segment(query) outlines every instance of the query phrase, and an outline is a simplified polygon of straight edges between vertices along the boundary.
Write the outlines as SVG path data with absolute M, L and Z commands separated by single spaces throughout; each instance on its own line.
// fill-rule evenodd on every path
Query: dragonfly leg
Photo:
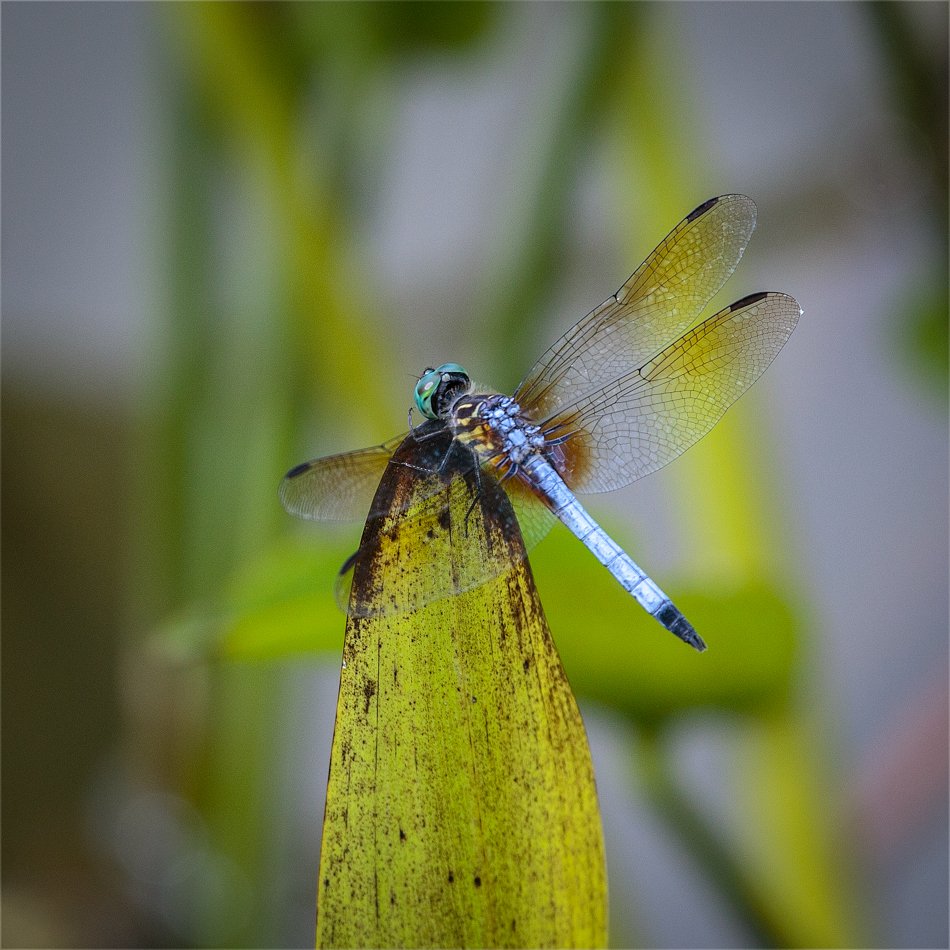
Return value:
M 452 442 L 449 446 L 442 458 L 437 467 L 426 467 L 422 465 L 416 465 L 406 461 L 399 461 L 395 464 L 400 464 L 412 470 L 428 475 L 443 474 L 447 463 L 456 443 Z M 413 430 L 412 434 L 416 441 L 420 443 L 431 439 L 444 433 L 438 431 L 421 435 L 416 434 L 417 430 Z
M 409 435 L 413 437 L 416 442 L 420 443 L 443 436 L 445 433 L 443 429 L 436 428 L 431 431 L 420 434 L 423 426 L 416 427 L 413 423 L 413 407 L 410 407 L 408 413 Z
M 468 520 L 480 498 L 482 489 L 481 482 L 480 466 L 476 465 L 475 470 L 476 489 L 471 503 L 466 513 L 464 521 L 464 527 L 466 538 L 468 534 Z

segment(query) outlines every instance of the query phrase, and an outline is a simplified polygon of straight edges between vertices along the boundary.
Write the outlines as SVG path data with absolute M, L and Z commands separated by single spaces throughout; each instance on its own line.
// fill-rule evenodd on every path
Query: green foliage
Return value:
M 926 387 L 945 409 L 950 366 L 950 300 L 948 296 L 947 269 L 945 264 L 940 264 L 929 281 L 924 279 L 892 303 L 903 319 L 896 326 L 894 347 L 907 363 L 910 378 Z
M 352 230 L 365 173 L 384 136 L 366 104 L 386 86 L 394 58 L 470 50 L 507 12 L 507 7 L 361 4 L 191 4 L 168 8 L 184 56 L 177 161 L 174 305 L 151 477 L 162 527 L 156 599 L 181 611 L 160 640 L 177 658 L 271 660 L 292 655 L 340 657 L 344 622 L 331 597 L 332 578 L 357 541 L 357 528 L 346 546 L 317 534 L 288 541 L 276 499 L 276 480 L 299 455 L 300 433 L 318 417 L 323 447 L 332 448 L 331 433 L 372 425 L 374 438 L 389 438 L 403 421 L 379 396 L 380 382 L 364 367 L 384 365 L 385 298 L 365 275 Z M 847 876 L 835 856 L 835 814 L 800 693 L 801 653 L 808 612 L 781 579 L 780 504 L 759 461 L 765 424 L 723 427 L 664 475 L 678 492 L 676 510 L 690 536 L 689 581 L 662 580 L 711 647 L 696 656 L 637 610 L 574 539 L 558 531 L 532 555 L 538 586 L 569 679 L 578 693 L 611 708 L 647 737 L 632 761 L 661 815 L 736 914 L 763 944 L 836 946 L 855 943 Z M 487 277 L 475 334 L 492 340 L 499 379 L 512 383 L 537 355 L 527 348 L 540 312 L 561 273 L 559 253 L 576 181 L 595 132 L 605 132 L 615 164 L 614 202 L 633 266 L 687 207 L 713 192 L 690 177 L 698 160 L 683 142 L 689 95 L 674 40 L 660 32 L 657 8 L 613 4 L 571 6 L 579 39 L 555 89 L 545 87 L 515 175 L 519 192 L 496 227 L 497 271 Z M 273 817 L 265 809 L 275 726 L 247 665 L 213 663 L 210 718 L 191 750 L 190 790 L 210 819 L 213 842 L 253 883 L 265 880 Z M 746 761 L 729 773 L 747 825 L 743 840 L 723 839 L 672 778 L 667 743 L 670 723 L 713 712 L 725 714 L 741 734 Z M 224 277 L 267 299 L 233 313 L 214 305 L 213 206 L 205 184 L 226 160 L 263 207 L 244 254 Z M 251 926 L 238 925 L 242 894 L 206 904 L 206 942 L 258 945 L 269 942 L 263 898 L 251 907 Z M 427 650 L 403 657 L 416 664 L 415 684 L 446 690 L 447 657 Z M 467 790 L 498 808 L 505 763 L 493 758 L 491 778 Z M 468 644 L 484 685 L 493 673 L 474 644 Z M 360 698 L 345 682 L 341 700 L 360 710 Z M 478 611 L 484 590 L 454 608 Z M 340 420 L 335 395 L 347 388 L 346 419 Z M 531 831 L 543 859 L 553 842 Z M 579 892 L 599 886 L 595 875 L 578 883 Z M 472 938 L 494 943 L 492 933 L 478 930 Z M 576 729 L 567 743 L 579 755 Z
M 787 703 L 792 688 L 796 642 L 793 615 L 787 602 L 769 587 L 759 586 L 717 595 L 677 586 L 677 601 L 712 643 L 708 656 L 695 656 L 642 612 L 568 532 L 558 529 L 531 555 L 540 592 L 554 623 L 555 636 L 568 676 L 577 692 L 624 712 L 643 723 L 703 707 L 743 713 L 770 709 Z M 199 612 L 190 621 L 214 635 L 195 640 L 201 655 L 246 660 L 273 660 L 301 654 L 340 653 L 343 616 L 332 598 L 331 581 L 343 560 L 340 549 L 329 552 L 302 541 L 281 541 L 239 576 L 213 621 Z

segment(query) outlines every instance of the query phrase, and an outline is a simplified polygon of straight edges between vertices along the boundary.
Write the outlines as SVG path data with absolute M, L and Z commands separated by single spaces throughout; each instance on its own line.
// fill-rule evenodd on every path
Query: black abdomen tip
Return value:
M 705 643 L 685 617 L 670 601 L 666 601 L 654 615 L 664 627 L 699 652 L 704 652 L 707 648 Z

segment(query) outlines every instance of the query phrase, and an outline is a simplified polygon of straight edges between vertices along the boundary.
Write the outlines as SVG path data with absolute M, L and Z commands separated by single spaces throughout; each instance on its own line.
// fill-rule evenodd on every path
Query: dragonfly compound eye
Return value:
M 415 390 L 415 403 L 420 412 L 429 419 L 445 418 L 451 411 L 452 407 L 459 397 L 470 390 L 471 384 L 470 378 L 462 366 L 454 363 L 446 363 L 433 370 L 427 370 L 420 379 Z
M 437 418 L 437 414 L 432 405 L 432 400 L 436 393 L 442 378 L 441 372 L 430 369 L 424 373 L 416 385 L 414 395 L 416 407 L 423 416 L 432 419 Z

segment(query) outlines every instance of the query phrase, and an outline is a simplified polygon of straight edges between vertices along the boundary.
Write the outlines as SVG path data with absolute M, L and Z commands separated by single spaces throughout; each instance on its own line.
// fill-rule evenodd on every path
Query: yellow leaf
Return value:
M 406 466 L 415 443 L 408 441 L 393 457 L 373 506 L 386 514 L 368 521 L 354 573 L 327 796 L 318 896 L 317 946 L 563 947 L 604 945 L 606 939 L 606 886 L 602 834 L 591 762 L 583 724 L 549 632 L 507 497 L 493 480 L 474 481 L 450 470 L 428 476 Z M 470 584 L 487 573 L 491 579 L 475 587 Z

